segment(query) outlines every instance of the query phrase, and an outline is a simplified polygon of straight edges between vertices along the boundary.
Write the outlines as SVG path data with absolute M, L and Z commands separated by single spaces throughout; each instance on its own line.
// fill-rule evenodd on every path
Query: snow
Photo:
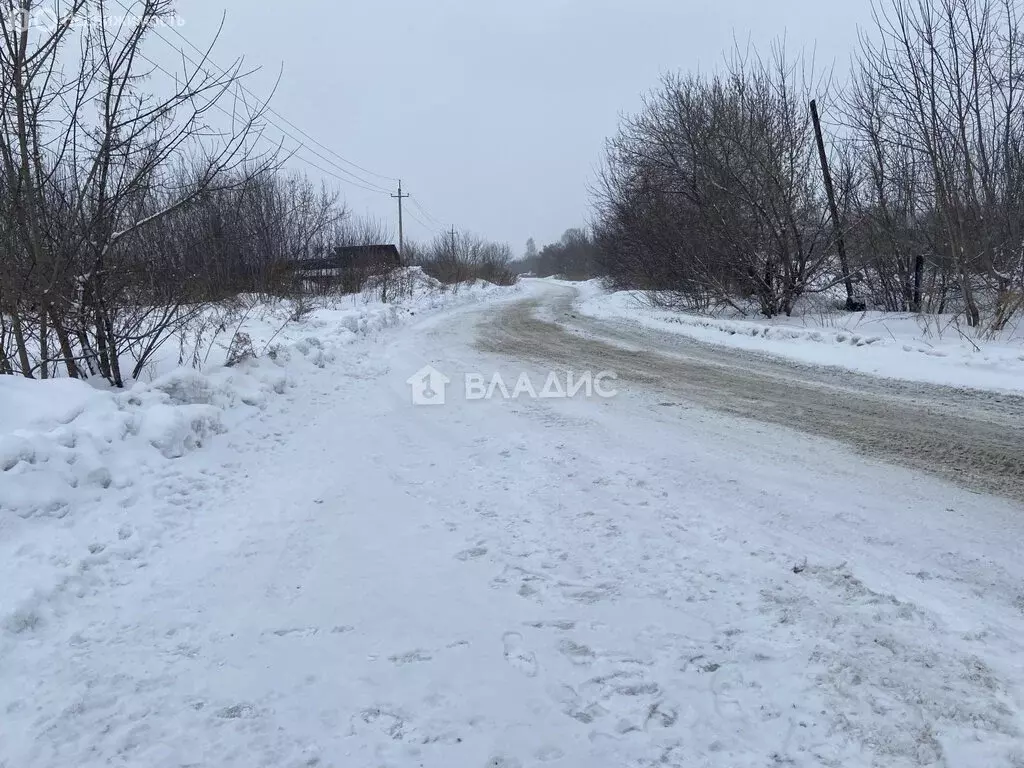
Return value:
M 384 305 L 361 296 L 333 302 L 310 313 L 302 322 L 287 322 L 294 309 L 287 304 L 257 307 L 237 329 L 250 335 L 261 356 L 232 367 L 214 365 L 203 371 L 173 367 L 166 357 L 160 363 L 166 371 L 125 391 L 95 388 L 84 381 L 61 379 L 35 381 L 13 376 L 0 376 L 0 583 L 5 585 L 0 606 L 0 624 L 33 626 L 42 620 L 47 595 L 66 589 L 68 568 L 87 570 L 96 553 L 81 561 L 73 555 L 97 525 L 109 525 L 111 519 L 90 520 L 90 507 L 116 508 L 119 531 L 160 527 L 161 523 L 136 508 L 158 506 L 172 461 L 203 448 L 213 439 L 268 408 L 271 401 L 301 386 L 306 376 L 336 364 L 343 349 L 431 311 L 510 292 L 481 282 L 455 293 L 419 289 L 403 303 Z M 214 353 L 223 357 L 229 344 L 227 337 L 209 342 Z M 138 549 L 135 543 L 119 546 L 118 552 L 135 558 Z M 188 490 L 172 491 L 185 496 Z
M 90 404 L 103 398 L 96 390 L 79 380 L 57 379 L 38 381 L 11 376 L 1 376 L 0 381 L 0 434 L 6 434 L 23 429 L 47 429 L 73 420 Z
M 482 288 L 391 309 L 372 304 L 321 310 L 282 331 L 268 318 L 246 326 L 261 349 L 273 335 L 278 349 L 230 368 L 167 371 L 125 393 L 88 391 L 68 383 L 4 383 L 24 416 L 4 411 L 4 456 L 20 456 L 0 477 L 0 767 L 19 766 L 275 766 L 646 768 L 650 766 L 1018 766 L 1024 763 L 1024 570 L 1018 549 L 1024 523 L 1020 507 L 854 455 L 839 445 L 683 406 L 668 407 L 638 386 L 613 399 L 467 401 L 454 396 L 444 407 L 412 407 L 407 377 L 429 363 L 448 373 L 498 370 L 511 382 L 523 364 L 475 349 L 475 326 L 502 302 L 521 300 L 522 291 Z M 525 286 L 526 296 L 543 300 L 543 286 Z
M 642 293 L 631 291 L 606 292 L 596 280 L 577 285 L 581 292 L 580 313 L 596 318 L 637 322 L 650 329 L 683 335 L 703 342 L 774 355 L 816 366 L 833 366 L 876 376 L 968 388 L 1015 392 L 1024 391 L 1024 327 L 1015 326 L 991 339 L 978 338 L 974 330 L 958 324 L 952 316 L 921 318 L 911 313 L 864 312 L 856 313 L 807 309 L 791 318 L 742 318 L 724 313 L 703 315 L 654 307 Z

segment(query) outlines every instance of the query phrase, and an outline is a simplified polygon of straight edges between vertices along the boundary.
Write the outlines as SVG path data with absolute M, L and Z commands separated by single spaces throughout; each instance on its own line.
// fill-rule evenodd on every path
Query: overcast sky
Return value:
M 437 223 L 409 204 L 406 236 L 428 240 L 436 228 L 454 226 L 510 243 L 517 254 L 531 235 L 540 245 L 557 239 L 566 228 L 586 224 L 589 214 L 588 187 L 601 156 L 604 139 L 615 131 L 620 112 L 635 110 L 643 92 L 653 87 L 663 71 L 715 68 L 734 38 L 763 44 L 784 33 L 791 47 L 815 47 L 817 59 L 845 72 L 860 24 L 870 19 L 869 0 L 700 0 L 358 0 L 179 0 L 180 32 L 201 46 L 209 42 L 224 12 L 226 25 L 213 59 L 222 65 L 243 54 L 248 64 L 264 69 L 249 85 L 256 91 L 268 90 L 283 66 L 282 79 L 272 107 L 341 156 L 381 175 L 402 178 L 406 189 Z M 397 229 L 394 201 L 384 194 L 365 191 L 330 179 L 341 188 L 352 211 L 384 219 Z M 356 171 L 383 187 L 393 182 Z M 322 173 L 294 160 L 294 165 L 322 178 Z

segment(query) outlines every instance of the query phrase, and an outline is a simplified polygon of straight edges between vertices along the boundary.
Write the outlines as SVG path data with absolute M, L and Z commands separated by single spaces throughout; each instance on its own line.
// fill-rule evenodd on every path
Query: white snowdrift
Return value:
M 704 342 L 781 356 L 809 365 L 833 366 L 876 376 L 970 388 L 1014 392 L 1024 391 L 1024 329 L 1013 328 L 991 341 L 973 338 L 971 329 L 958 328 L 952 317 L 940 316 L 925 324 L 911 313 L 864 312 L 860 313 L 818 312 L 789 318 L 747 319 L 724 316 L 708 316 L 653 307 L 640 291 L 605 292 L 596 281 L 576 285 L 581 292 L 580 313 L 605 320 L 630 320 L 653 330 L 681 334 Z
M 61 379 L 42 381 L 0 375 L 0 585 L 0 650 L 6 630 L 9 638 L 45 619 L 44 606 L 55 591 L 73 591 L 89 578 L 89 570 L 114 558 L 135 559 L 145 547 L 157 546 L 164 530 L 181 522 L 155 518 L 151 510 L 185 493 L 175 487 L 174 460 L 196 451 L 243 420 L 264 411 L 277 396 L 302 385 L 303 377 L 336 363 L 346 347 L 427 312 L 514 291 L 482 283 L 443 293 L 423 282 L 413 296 L 399 304 L 384 305 L 363 296 L 344 299 L 331 308 L 318 309 L 298 322 L 286 322 L 292 307 L 265 308 L 255 313 L 238 329 L 251 337 L 257 356 L 230 367 L 216 364 L 201 371 L 173 366 L 167 358 L 158 363 L 165 371 L 126 390 L 99 389 L 83 381 Z M 98 550 L 90 544 L 98 530 L 110 531 L 112 526 L 123 546 Z M 96 506 L 121 509 L 121 516 L 89 515 Z M 233 333 L 228 333 L 211 359 L 222 358 Z M 91 552 L 85 561 L 74 553 Z

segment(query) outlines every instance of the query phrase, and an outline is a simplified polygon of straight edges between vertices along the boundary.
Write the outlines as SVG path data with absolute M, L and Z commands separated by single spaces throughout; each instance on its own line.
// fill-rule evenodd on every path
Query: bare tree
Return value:
M 120 358 L 131 346 L 154 347 L 145 338 L 167 334 L 167 324 L 135 309 L 146 298 L 134 276 L 154 267 L 132 242 L 217 189 L 237 184 L 244 170 L 255 174 L 274 165 L 274 155 L 255 152 L 265 105 L 247 103 L 238 87 L 245 75 L 239 61 L 225 71 L 213 66 L 206 56 L 185 65 L 161 96 L 143 90 L 151 75 L 165 72 L 144 55 L 144 44 L 153 28 L 172 14 L 170 0 L 139 0 L 114 15 L 104 0 L 71 0 L 56 7 L 57 24 L 44 28 L 21 22 L 40 11 L 40 0 L 19 0 L 20 15 L 0 18 L 0 55 L 3 140 L 0 145 L 9 208 L 14 222 L 6 269 L 14 278 L 3 298 L 11 323 L 21 374 L 47 376 L 52 363 L 59 361 L 71 377 L 100 375 L 116 387 L 125 384 Z M 25 324 L 35 327 L 35 343 L 26 338 Z
M 867 171 L 865 216 L 872 231 L 869 238 L 880 279 L 885 280 L 884 260 L 890 259 L 913 309 L 921 310 L 921 294 L 926 264 L 956 286 L 967 324 L 998 332 L 1021 307 L 1024 282 L 1024 157 L 1024 114 L 1021 110 L 1022 66 L 1021 8 L 1012 0 L 896 0 L 875 10 L 877 37 L 864 37 L 850 110 Z
M 705 306 L 713 301 L 736 305 L 737 297 L 753 297 L 764 315 L 789 314 L 800 295 L 830 287 L 834 233 L 829 225 L 808 104 L 813 93 L 828 95 L 827 84 L 814 76 L 813 66 L 801 57 L 790 60 L 780 44 L 768 59 L 734 53 L 726 74 L 713 77 L 668 75 L 659 90 L 647 98 L 643 112 L 625 121 L 619 134 L 609 142 L 604 171 L 598 191 L 599 236 L 604 245 L 606 267 L 621 284 L 675 292 L 681 299 Z

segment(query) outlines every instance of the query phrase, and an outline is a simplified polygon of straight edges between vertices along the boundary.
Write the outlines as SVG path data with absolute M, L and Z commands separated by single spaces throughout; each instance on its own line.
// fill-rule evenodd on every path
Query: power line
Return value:
M 272 108 L 268 106 L 267 111 L 278 118 L 312 142 L 335 157 L 343 163 L 372 176 L 388 181 L 397 181 L 397 178 L 377 173 L 345 158 L 319 141 L 314 137 Z M 171 25 L 170 30 L 187 45 L 199 54 L 223 75 L 228 74 L 208 57 L 207 53 L 186 37 L 176 28 Z M 180 53 L 180 49 L 175 46 L 157 31 L 155 35 Z M 240 88 L 254 98 L 259 98 L 247 89 L 245 85 L 240 83 Z M 122 0 L 116 0 L 123 9 L 125 7 Z M 194 62 L 192 62 L 196 66 L 200 66 Z
M 400 182 L 397 196 L 376 183 L 342 167 L 329 157 L 314 149 L 272 120 L 266 118 L 266 122 L 281 132 L 282 136 L 293 141 L 298 146 L 289 155 L 326 175 L 351 186 L 373 193 L 388 194 L 398 199 L 400 242 L 403 238 L 403 222 L 402 199 L 410 199 L 413 204 L 435 227 L 426 224 L 410 211 L 409 215 L 428 232 L 438 233 L 444 226 L 417 199 L 402 193 L 400 179 L 377 173 L 342 156 L 267 104 L 264 104 L 263 112 L 276 117 L 329 155 L 341 162 L 371 176 L 384 180 Z M 222 77 L 233 78 L 230 74 L 211 59 L 208 51 L 204 51 L 171 25 L 168 29 L 201 57 L 202 63 L 196 61 L 154 28 L 154 34 L 200 72 L 209 77 L 209 73 L 202 67 L 207 64 Z M 232 79 L 241 92 L 261 103 L 261 99 L 238 79 Z M 140 57 L 167 76 L 176 80 L 176 76 L 140 52 Z M 337 172 L 330 170 L 299 154 L 300 149 L 306 151 L 334 168 Z M 212 106 L 230 118 L 236 117 L 214 101 Z M 122 9 L 131 14 L 131 9 L 121 0 L 114 0 Z M 260 132 L 258 138 L 273 144 L 271 140 Z
M 303 157 L 297 153 L 290 153 L 290 156 L 310 166 L 324 174 L 347 184 L 375 194 L 387 194 L 379 189 L 368 187 L 341 176 L 315 163 L 307 158 Z M 260 137 L 267 141 L 273 143 L 268 137 Z
M 285 136 L 294 141 L 301 147 L 335 168 L 341 173 L 354 179 L 359 183 L 347 182 L 365 189 L 372 187 L 371 191 L 387 194 L 388 190 L 340 166 L 337 162 L 309 147 L 300 139 L 290 133 L 272 120 L 265 121 L 276 128 Z M 264 112 L 275 116 L 301 134 L 308 140 L 339 160 L 372 176 L 387 180 L 398 180 L 369 170 L 345 158 L 319 141 L 266 104 Z M 223 77 L 232 77 L 228 72 L 210 59 L 208 54 L 173 27 L 167 27 L 201 56 L 203 61 Z M 200 63 L 192 59 L 180 48 L 176 46 L 154 27 L 154 34 L 181 55 L 184 60 L 191 64 L 204 74 L 210 76 Z M 242 92 L 261 103 L 260 97 L 247 88 L 240 80 L 236 78 L 235 83 Z M 169 76 L 175 77 L 161 67 L 140 54 L 140 56 Z M 114 1 L 129 14 L 133 11 L 121 0 Z
M 412 203 L 426 218 L 434 223 L 439 228 L 444 226 L 437 218 L 433 216 L 419 203 L 417 198 L 412 198 Z
M 322 173 L 345 183 L 373 193 L 388 194 L 387 190 L 376 187 L 369 187 L 342 176 L 335 172 L 324 168 L 311 160 L 298 154 L 298 148 L 293 152 L 289 152 L 289 156 L 294 158 L 318 170 Z M 176 76 L 141 52 L 137 52 L 138 57 L 145 61 L 162 73 L 172 79 L 176 79 Z M 311 149 L 287 132 L 275 125 L 282 133 L 286 137 L 297 143 L 300 148 L 312 153 L 316 156 L 324 159 L 322 155 Z M 233 114 L 216 102 L 211 102 L 210 106 L 230 118 L 234 120 L 237 116 Z M 269 138 L 260 133 L 257 138 L 275 144 Z
M 440 230 L 425 223 L 420 219 L 411 211 L 407 211 L 407 214 L 425 230 L 432 234 L 437 234 Z
M 381 194 L 388 194 L 388 191 L 375 185 L 369 186 L 373 182 L 367 182 L 363 184 L 341 176 L 336 173 L 328 171 L 302 157 L 297 158 L 342 181 L 365 190 Z M 315 156 L 329 163 L 332 162 L 315 150 L 311 149 L 293 136 L 284 134 L 298 143 L 301 148 L 311 153 Z M 280 130 L 279 126 L 275 126 Z

